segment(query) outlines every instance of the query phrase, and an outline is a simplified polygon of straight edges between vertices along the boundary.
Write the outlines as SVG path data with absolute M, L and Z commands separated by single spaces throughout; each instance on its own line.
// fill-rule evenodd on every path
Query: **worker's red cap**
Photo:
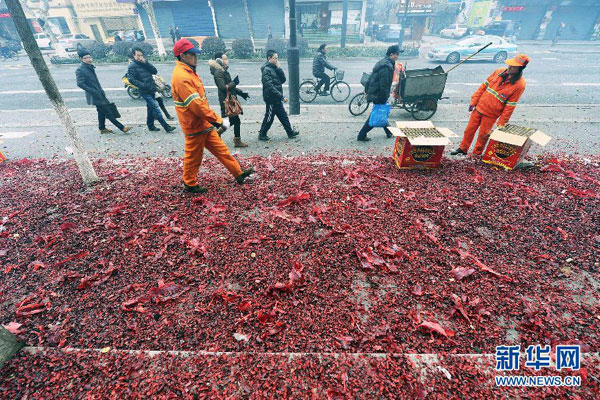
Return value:
M 505 61 L 506 64 L 510 66 L 523 67 L 527 66 L 530 61 L 529 57 L 527 55 L 523 54 L 518 54 L 515 58 Z
M 173 52 L 175 56 L 177 56 L 181 55 L 181 54 L 189 51 L 190 52 L 198 54 L 202 52 L 199 49 L 195 48 L 193 44 L 187 39 L 181 39 L 175 43 L 173 48 Z

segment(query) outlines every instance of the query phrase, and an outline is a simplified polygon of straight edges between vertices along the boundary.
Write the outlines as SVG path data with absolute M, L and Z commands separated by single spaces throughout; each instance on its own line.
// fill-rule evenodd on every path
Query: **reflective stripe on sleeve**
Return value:
M 191 103 L 193 101 L 196 99 L 200 98 L 200 95 L 197 93 L 193 93 L 186 99 L 182 102 L 178 102 L 174 101 L 175 106 L 178 107 L 188 107 Z M 205 101 L 206 100 L 206 96 L 205 96 L 200 100 Z

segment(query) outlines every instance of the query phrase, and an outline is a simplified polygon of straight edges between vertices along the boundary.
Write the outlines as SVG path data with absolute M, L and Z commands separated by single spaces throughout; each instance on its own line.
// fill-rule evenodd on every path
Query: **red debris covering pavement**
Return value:
M 0 164 L 0 324 L 12 327 L 29 346 L 194 351 L 354 353 L 494 353 L 495 346 L 511 344 L 580 344 L 585 352 L 597 350 L 600 340 L 600 173 L 599 160 L 545 158 L 539 170 L 505 172 L 471 161 L 445 161 L 438 171 L 398 171 L 388 157 L 317 156 L 293 158 L 251 159 L 259 174 L 253 184 L 236 187 L 221 166 L 209 160 L 203 168 L 202 182 L 210 189 L 205 196 L 182 195 L 178 159 L 98 160 L 97 169 L 106 181 L 85 191 L 72 162 L 45 160 L 12 161 Z M 24 394 L 28 389 L 75 384 L 101 397 L 101 390 L 127 390 L 113 382 L 103 389 L 87 383 L 80 376 L 97 376 L 99 367 L 121 372 L 134 358 L 122 355 L 23 355 L 6 365 L 0 381 L 0 393 Z M 328 363 L 308 358 L 306 376 L 289 362 L 290 390 L 301 390 L 303 377 L 321 380 L 320 390 L 338 391 L 342 381 L 328 373 L 342 373 L 343 363 L 333 358 Z M 197 368 L 190 372 L 190 382 L 202 375 L 210 383 L 212 374 L 223 374 L 224 383 L 210 388 L 220 394 L 235 394 L 221 368 L 246 367 L 246 361 L 213 359 L 214 369 Z M 395 376 L 403 394 L 421 390 L 403 377 L 402 361 L 391 360 L 386 380 L 370 374 L 371 384 L 352 386 L 356 390 L 374 390 Z M 288 378 L 280 373 L 286 360 L 247 355 L 249 367 L 278 374 L 266 379 L 282 391 Z M 178 360 L 144 366 L 155 378 L 166 369 L 186 369 Z M 464 389 L 457 382 L 446 382 L 434 387 L 439 395 Z M 452 376 L 470 375 L 471 383 L 494 378 L 456 369 Z M 597 375 L 585 389 L 597 392 Z M 247 387 L 254 391 L 259 383 L 248 379 Z M 39 375 L 29 385 L 30 374 Z M 76 363 L 77 374 L 68 368 Z
M 246 354 L 211 356 L 184 356 L 165 354 L 158 355 L 90 352 L 66 353 L 54 350 L 38 354 L 20 353 L 4 371 L 6 378 L 0 382 L 0 393 L 6 398 L 87 398 L 94 399 L 117 398 L 180 398 L 184 399 L 247 398 L 355 399 L 360 398 L 422 399 L 563 398 L 593 399 L 600 393 L 598 382 L 583 369 L 575 372 L 552 372 L 553 376 L 579 376 L 583 385 L 579 388 L 558 387 L 534 388 L 494 387 L 494 360 L 488 357 L 480 359 L 443 356 L 432 362 L 425 358 L 405 356 L 383 357 L 344 355 L 284 355 Z M 531 376 L 549 376 L 543 371 L 523 367 L 519 374 Z M 600 367 L 596 357 L 582 360 L 591 371 Z

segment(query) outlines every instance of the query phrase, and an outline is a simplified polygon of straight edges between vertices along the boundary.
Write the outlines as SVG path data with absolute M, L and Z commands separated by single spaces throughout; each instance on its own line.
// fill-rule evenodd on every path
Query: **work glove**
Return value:
M 244 92 L 243 91 L 240 95 L 243 99 L 247 101 L 249 97 L 250 97 L 248 93 Z
M 472 105 L 470 105 L 469 108 L 469 112 L 471 112 L 475 110 L 476 106 Z
M 221 126 L 223 129 L 223 131 L 227 130 L 230 126 L 230 122 L 228 117 L 224 118 L 222 123 Z
M 238 86 L 240 82 L 239 77 L 240 76 L 236 76 L 233 81 L 237 87 L 237 84 Z

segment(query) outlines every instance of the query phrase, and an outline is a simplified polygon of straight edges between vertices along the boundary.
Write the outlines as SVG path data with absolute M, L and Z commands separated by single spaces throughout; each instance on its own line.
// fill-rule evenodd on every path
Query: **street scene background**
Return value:
M 289 117 L 299 136 L 290 139 L 276 119 L 266 142 L 257 139 L 265 111 L 261 75 L 267 49 L 277 48 L 287 79 L 283 94 L 290 98 L 290 1 L 286 0 L 21 0 L 28 23 L 100 180 L 83 186 L 70 140 L 22 46 L 4 1 L 0 0 L 0 48 L 13 50 L 0 63 L 0 217 L 0 398 L 483 398 L 600 398 L 600 341 L 600 0 L 428 0 L 296 1 L 301 82 L 312 77 L 313 56 L 321 43 L 328 43 L 328 61 L 342 71 L 352 93 L 339 104 L 330 96 L 317 96 L 313 103 L 300 102 L 300 114 Z M 165 82 L 170 83 L 174 66 L 173 43 L 186 37 L 201 51 L 197 69 L 212 109 L 220 113 L 218 91 L 207 63 L 216 50 L 228 50 L 230 74 L 250 96 L 243 104 L 241 138 L 249 147 L 234 147 L 233 127 L 221 137 L 243 169 L 253 166 L 256 173 L 243 186 L 206 150 L 198 181 L 208 191 L 200 195 L 183 192 L 181 173 L 185 139 L 176 118 L 173 133 L 147 129 L 145 100 L 131 98 L 123 82 L 131 47 L 141 45 Z M 364 91 L 361 80 L 385 54 L 389 45 L 399 44 L 405 51 L 398 60 L 406 70 L 456 66 L 459 60 L 442 53 L 471 37 L 486 38 L 511 50 L 495 50 L 493 60 L 469 60 L 450 72 L 432 124 L 455 131 L 438 169 L 400 170 L 392 158 L 395 141 L 378 128 L 369 133 L 370 143 L 356 141 L 370 110 L 357 117 L 348 112 L 350 99 Z M 478 156 L 452 156 L 470 117 L 470 97 L 493 71 L 518 52 L 532 59 L 523 73 L 528 85 L 509 123 L 539 129 L 553 138 L 545 148 L 534 144 L 527 155 L 528 169 L 507 171 L 483 163 Z M 100 84 L 132 131 L 100 134 L 96 111 L 75 81 L 79 50 L 91 50 Z M 580 384 L 499 387 L 493 377 L 551 377 Z M 578 346 L 582 365 L 558 368 L 557 345 Z M 407 110 L 392 108 L 389 121 L 415 121 Z M 544 345 L 553 349 L 540 369 L 541 353 L 525 353 L 527 348 Z M 498 349 L 511 345 L 520 367 Z M 176 115 L 172 98 L 163 99 L 170 114 Z

